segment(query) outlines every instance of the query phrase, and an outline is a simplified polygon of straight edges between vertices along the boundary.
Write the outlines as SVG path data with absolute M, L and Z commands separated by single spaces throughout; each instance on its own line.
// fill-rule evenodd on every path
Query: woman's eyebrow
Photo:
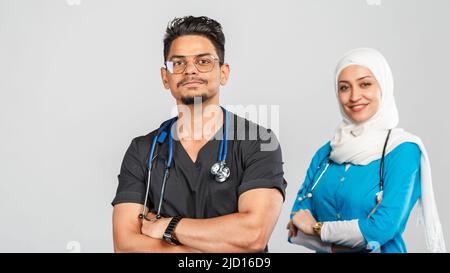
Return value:
M 366 78 L 370 78 L 372 76 L 368 75 L 357 79 L 358 81 Z
M 368 75 L 366 76 L 364 76 L 357 79 L 357 81 L 359 81 L 366 78 L 370 78 L 372 76 Z M 350 81 L 344 80 L 340 80 L 339 83 L 350 83 Z

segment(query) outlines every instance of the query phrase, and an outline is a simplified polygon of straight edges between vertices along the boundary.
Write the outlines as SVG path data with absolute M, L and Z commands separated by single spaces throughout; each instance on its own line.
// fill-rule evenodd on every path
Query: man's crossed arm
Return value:
M 279 190 L 261 188 L 248 191 L 240 195 L 238 202 L 238 212 L 232 214 L 206 219 L 197 219 L 183 218 L 178 224 L 174 233 L 177 240 L 181 242 L 181 246 L 170 245 L 161 239 L 166 228 L 172 218 L 162 218 L 154 222 L 139 220 L 138 215 L 144 207 L 140 204 L 128 203 L 119 204 L 114 207 L 113 222 L 114 247 L 116 252 L 262 252 L 266 246 L 280 214 L 283 198 Z

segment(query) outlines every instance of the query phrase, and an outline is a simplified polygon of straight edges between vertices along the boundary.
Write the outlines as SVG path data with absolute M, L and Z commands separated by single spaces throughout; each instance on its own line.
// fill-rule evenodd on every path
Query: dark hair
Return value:
M 198 35 L 203 36 L 207 38 L 211 41 L 214 46 L 219 58 L 219 63 L 222 65 L 224 62 L 225 49 L 224 47 L 225 41 L 225 37 L 223 33 L 221 24 L 216 21 L 205 16 L 196 17 L 192 16 L 187 16 L 179 18 L 175 18 L 168 24 L 164 38 L 164 60 L 166 61 L 173 41 L 177 38 L 186 35 Z

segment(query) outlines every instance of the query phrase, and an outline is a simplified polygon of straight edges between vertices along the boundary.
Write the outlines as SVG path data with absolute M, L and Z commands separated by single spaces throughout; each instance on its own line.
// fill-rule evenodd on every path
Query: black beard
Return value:
M 205 94 L 204 94 L 200 96 L 191 97 L 193 96 L 186 96 L 181 98 L 181 102 L 185 105 L 187 105 L 200 104 L 205 102 L 210 98 Z

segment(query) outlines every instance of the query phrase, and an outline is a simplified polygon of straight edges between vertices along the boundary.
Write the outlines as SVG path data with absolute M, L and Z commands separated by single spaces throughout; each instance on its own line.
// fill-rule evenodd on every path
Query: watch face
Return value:
M 163 238 L 166 242 L 170 244 L 175 245 L 175 243 L 174 243 L 170 234 L 164 234 Z
M 320 228 L 320 224 L 316 223 L 313 227 L 313 230 L 317 232 Z

